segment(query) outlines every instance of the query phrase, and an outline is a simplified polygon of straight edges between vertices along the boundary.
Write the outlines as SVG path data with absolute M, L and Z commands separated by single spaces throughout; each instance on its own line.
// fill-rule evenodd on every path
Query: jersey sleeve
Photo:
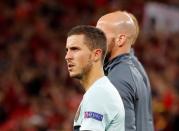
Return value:
M 82 102 L 84 102 L 82 106 L 82 110 L 81 114 L 83 118 L 82 117 L 82 121 L 81 125 L 80 130 L 84 130 L 97 131 L 105 131 L 105 126 L 106 124 L 105 119 L 106 115 L 103 108 L 103 104 L 101 100 L 100 102 L 100 98 L 96 98 L 96 101 L 95 99 L 91 97 L 92 98 L 86 99 L 84 99 L 86 100 Z

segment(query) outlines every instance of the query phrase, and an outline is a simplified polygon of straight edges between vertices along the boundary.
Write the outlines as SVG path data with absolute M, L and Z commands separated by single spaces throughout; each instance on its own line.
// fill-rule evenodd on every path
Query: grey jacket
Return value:
M 129 54 L 125 54 L 118 56 L 111 61 L 105 63 L 104 67 L 105 73 L 108 77 L 109 79 L 112 83 L 117 89 L 122 98 L 125 110 L 125 131 L 154 131 L 153 122 L 152 112 L 151 101 L 151 90 L 149 82 L 148 77 L 142 65 L 141 64 L 133 54 L 133 53 Z

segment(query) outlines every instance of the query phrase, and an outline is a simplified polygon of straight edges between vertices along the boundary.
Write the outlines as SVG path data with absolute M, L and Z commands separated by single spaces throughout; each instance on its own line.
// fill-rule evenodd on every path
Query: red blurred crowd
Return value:
M 74 115 L 82 98 L 84 92 L 79 83 L 74 80 L 69 78 L 64 59 L 65 50 L 66 34 L 71 27 L 81 24 L 86 24 L 95 25 L 100 16 L 108 12 L 120 9 L 124 9 L 133 13 L 137 18 L 142 27 L 143 9 L 146 1 L 142 0 L 85 0 L 10 0 L 1 0 L 0 3 L 0 86 L 0 131 L 71 131 L 72 129 Z M 155 32 L 155 30 L 149 34 L 141 33 L 134 47 L 136 54 L 146 69 L 150 78 L 153 98 L 153 110 L 155 127 L 155 131 L 179 131 L 179 67 L 179 31 L 168 36 L 164 37 L 163 32 Z M 165 0 L 165 3 L 179 6 L 178 0 Z M 162 0 L 157 1 L 162 2 Z

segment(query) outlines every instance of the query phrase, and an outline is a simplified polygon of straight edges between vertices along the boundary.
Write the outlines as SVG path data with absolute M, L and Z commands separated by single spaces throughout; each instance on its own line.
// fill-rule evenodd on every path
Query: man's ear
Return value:
M 121 34 L 115 39 L 115 43 L 116 42 L 118 47 L 122 47 L 125 43 L 126 42 L 126 38 L 127 38 L 125 34 Z
M 94 49 L 94 60 L 95 62 L 101 59 L 102 54 L 102 50 L 100 49 Z

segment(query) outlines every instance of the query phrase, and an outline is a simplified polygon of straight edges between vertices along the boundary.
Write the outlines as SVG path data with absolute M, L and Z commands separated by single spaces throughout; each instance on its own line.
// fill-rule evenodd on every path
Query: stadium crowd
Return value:
M 86 24 L 95 25 L 98 19 L 102 14 L 119 9 L 132 12 L 137 18 L 141 27 L 143 18 L 143 8 L 146 2 L 142 0 L 71 0 L 0 0 L 0 88 L 0 131 L 71 131 L 74 115 L 84 92 L 76 81 L 69 78 L 65 64 L 64 56 L 65 52 L 66 33 L 73 26 L 81 24 Z M 150 78 L 153 98 L 153 108 L 155 127 L 155 131 L 179 131 L 179 56 L 179 31 L 168 36 L 161 32 L 157 32 L 154 30 L 146 35 L 142 30 L 134 48 L 138 57 L 146 69 Z M 158 2 L 163 2 L 179 9 L 179 2 L 176 0 L 158 0 Z

